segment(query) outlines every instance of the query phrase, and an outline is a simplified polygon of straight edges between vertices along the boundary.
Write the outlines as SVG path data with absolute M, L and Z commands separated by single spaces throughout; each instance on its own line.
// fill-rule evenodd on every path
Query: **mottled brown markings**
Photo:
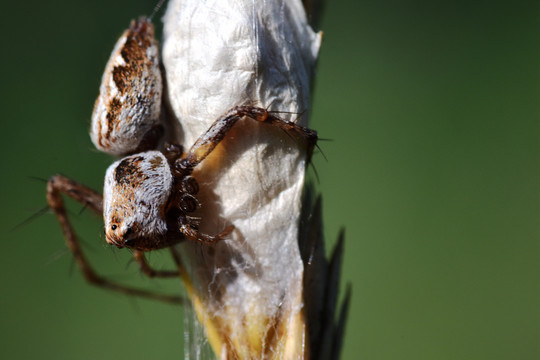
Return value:
M 144 19 L 132 23 L 126 37 L 126 41 L 121 51 L 121 56 L 127 64 L 143 61 L 146 59 L 146 51 L 152 44 L 151 39 L 153 39 L 154 30 L 152 24 Z
M 111 221 L 112 224 L 118 224 L 122 221 L 121 220 L 116 214 L 112 216 Z
M 146 65 L 150 66 L 154 63 L 147 56 L 147 51 L 151 46 L 155 45 L 153 41 L 154 32 L 153 25 L 145 19 L 140 19 L 140 20 L 132 22 L 131 26 L 126 35 L 126 40 L 120 52 L 125 64 L 124 66 L 117 66 L 113 71 L 117 71 L 118 75 L 118 79 L 121 84 L 119 87 L 120 92 L 123 92 L 126 79 L 135 79 L 144 78 L 141 69 Z M 114 78 L 115 83 L 117 83 L 117 78 Z
M 127 185 L 134 187 L 142 181 L 143 181 L 148 177 L 141 171 L 140 164 L 145 158 L 138 156 L 133 158 L 127 158 L 121 161 L 114 171 L 115 180 L 118 184 L 122 184 Z
M 129 77 L 130 79 L 130 74 L 129 67 L 119 65 L 121 66 L 115 66 L 113 69 L 113 80 L 120 94 L 125 94 L 126 90 L 126 88 L 129 86 L 128 81 Z
M 151 169 L 155 171 L 156 170 L 160 167 L 161 167 L 162 163 L 162 158 L 160 157 L 154 157 L 149 161 L 151 165 Z
M 117 122 L 118 117 L 122 110 L 122 104 L 118 98 L 114 97 L 110 101 L 108 105 L 108 111 L 106 115 L 107 123 L 107 131 L 103 136 L 108 140 L 110 140 L 111 135 Z M 97 133 L 101 135 L 101 132 Z
M 112 73 L 113 80 L 117 88 L 119 95 L 126 97 L 125 102 L 127 106 L 132 106 L 143 101 L 140 95 L 134 95 L 130 93 L 130 89 L 136 88 L 139 82 L 153 84 L 145 74 L 144 69 L 153 66 L 153 59 L 147 57 L 147 52 L 148 48 L 156 44 L 152 41 L 154 33 L 153 25 L 144 18 L 132 23 L 126 35 L 126 40 L 121 49 L 120 54 L 126 65 L 118 65 L 113 68 Z M 109 123 L 108 130 L 111 131 L 111 119 L 114 119 L 120 112 L 120 107 L 113 108 L 113 100 L 115 100 L 119 106 L 120 104 L 116 98 L 110 101 L 107 117 Z M 150 98 L 155 98 L 155 88 L 149 94 Z M 128 124 L 131 119 L 125 119 Z

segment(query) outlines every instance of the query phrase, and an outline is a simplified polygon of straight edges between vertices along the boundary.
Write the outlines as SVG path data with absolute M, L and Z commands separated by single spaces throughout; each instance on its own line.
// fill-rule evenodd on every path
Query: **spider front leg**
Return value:
M 234 229 L 233 225 L 228 226 L 222 231 L 218 234 L 214 235 L 210 235 L 202 233 L 195 227 L 189 224 L 184 224 L 180 226 L 180 230 L 189 240 L 196 241 L 210 245 L 212 245 L 221 240 L 225 239 Z
M 55 175 L 49 181 L 47 185 L 47 199 L 50 207 L 56 215 L 59 221 L 66 240 L 67 245 L 71 251 L 78 266 L 81 270 L 86 280 L 90 283 L 97 286 L 129 295 L 133 295 L 162 301 L 170 303 L 184 303 L 183 297 L 155 293 L 141 289 L 133 288 L 112 282 L 107 279 L 100 276 L 95 272 L 83 252 L 76 234 L 69 221 L 64 203 L 61 194 L 65 194 L 77 201 L 82 203 L 96 213 L 102 215 L 103 213 L 103 199 L 101 195 L 93 190 L 70 179 L 60 175 Z
M 224 138 L 237 121 L 245 117 L 280 128 L 290 135 L 304 139 L 307 143 L 307 158 L 309 162 L 314 147 L 317 141 L 317 133 L 313 130 L 298 125 L 292 122 L 285 121 L 274 115 L 264 108 L 249 106 L 236 106 L 221 118 L 215 121 L 205 133 L 201 135 L 186 154 L 175 163 L 176 170 L 182 174 L 189 175 L 197 165 L 207 157 Z

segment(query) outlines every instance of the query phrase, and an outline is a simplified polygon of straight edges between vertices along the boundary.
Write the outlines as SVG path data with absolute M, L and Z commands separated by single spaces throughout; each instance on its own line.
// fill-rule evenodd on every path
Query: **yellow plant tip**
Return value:
M 223 309 L 224 316 L 215 316 L 206 307 L 198 292 L 194 292 L 189 276 L 184 275 L 183 280 L 194 310 L 200 323 L 203 324 L 208 341 L 214 352 L 221 359 L 303 359 L 306 351 L 306 326 L 303 312 L 297 312 L 293 314 L 283 312 L 276 317 L 270 318 L 251 310 L 241 319 L 235 314 L 235 309 Z

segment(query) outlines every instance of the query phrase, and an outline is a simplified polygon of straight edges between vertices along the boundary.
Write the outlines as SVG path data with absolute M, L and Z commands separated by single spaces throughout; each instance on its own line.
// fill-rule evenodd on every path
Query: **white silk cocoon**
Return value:
M 196 168 L 194 175 L 199 182 L 201 209 L 195 214 L 201 217 L 201 230 L 213 235 L 231 224 L 236 228 L 227 239 L 214 246 L 201 245 L 188 241 L 180 245 L 180 252 L 190 268 L 201 293 L 206 293 L 202 300 L 212 316 L 226 317 L 232 329 L 242 322 L 246 313 L 259 314 L 265 318 L 277 318 L 279 314 L 296 313 L 302 308 L 302 281 L 303 267 L 298 247 L 298 226 L 306 158 L 306 144 L 269 125 L 246 119 L 237 123 L 220 146 Z M 281 112 L 278 116 L 307 127 L 309 115 L 312 81 L 322 34 L 313 31 L 308 24 L 302 4 L 299 0 L 282 1 L 244 0 L 171 0 L 164 18 L 163 58 L 170 106 L 182 129 L 177 140 L 187 148 L 217 119 L 236 105 L 254 105 Z

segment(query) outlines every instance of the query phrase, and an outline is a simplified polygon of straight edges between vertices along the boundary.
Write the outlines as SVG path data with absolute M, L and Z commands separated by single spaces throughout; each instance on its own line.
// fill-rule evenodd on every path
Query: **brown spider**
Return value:
M 185 154 L 180 145 L 167 145 L 164 151 L 148 151 L 128 156 L 111 164 L 106 173 L 103 197 L 93 190 L 61 175 L 55 175 L 49 180 L 47 188 L 47 197 L 49 205 L 58 218 L 68 245 L 85 277 L 92 284 L 124 293 L 173 302 L 182 302 L 181 297 L 159 294 L 114 283 L 96 274 L 83 253 L 75 233 L 69 222 L 61 194 L 63 193 L 84 204 L 98 214 L 103 214 L 105 225 L 106 242 L 121 248 L 126 247 L 132 249 L 134 257 L 145 274 L 152 277 L 170 277 L 178 275 L 178 271 L 164 271 L 152 270 L 142 252 L 165 248 L 178 243 L 185 239 L 206 244 L 214 244 L 223 239 L 234 230 L 234 226 L 230 225 L 216 235 L 203 234 L 198 228 L 199 219 L 190 216 L 200 205 L 195 196 L 199 189 L 198 183 L 191 175 L 195 167 L 203 161 L 223 139 L 236 122 L 244 117 L 275 126 L 295 137 L 306 140 L 308 148 L 308 159 L 317 139 L 316 132 L 279 118 L 262 108 L 249 106 L 237 106 L 215 122 L 211 126 L 194 144 Z M 172 252 L 174 258 L 178 262 L 176 255 Z

